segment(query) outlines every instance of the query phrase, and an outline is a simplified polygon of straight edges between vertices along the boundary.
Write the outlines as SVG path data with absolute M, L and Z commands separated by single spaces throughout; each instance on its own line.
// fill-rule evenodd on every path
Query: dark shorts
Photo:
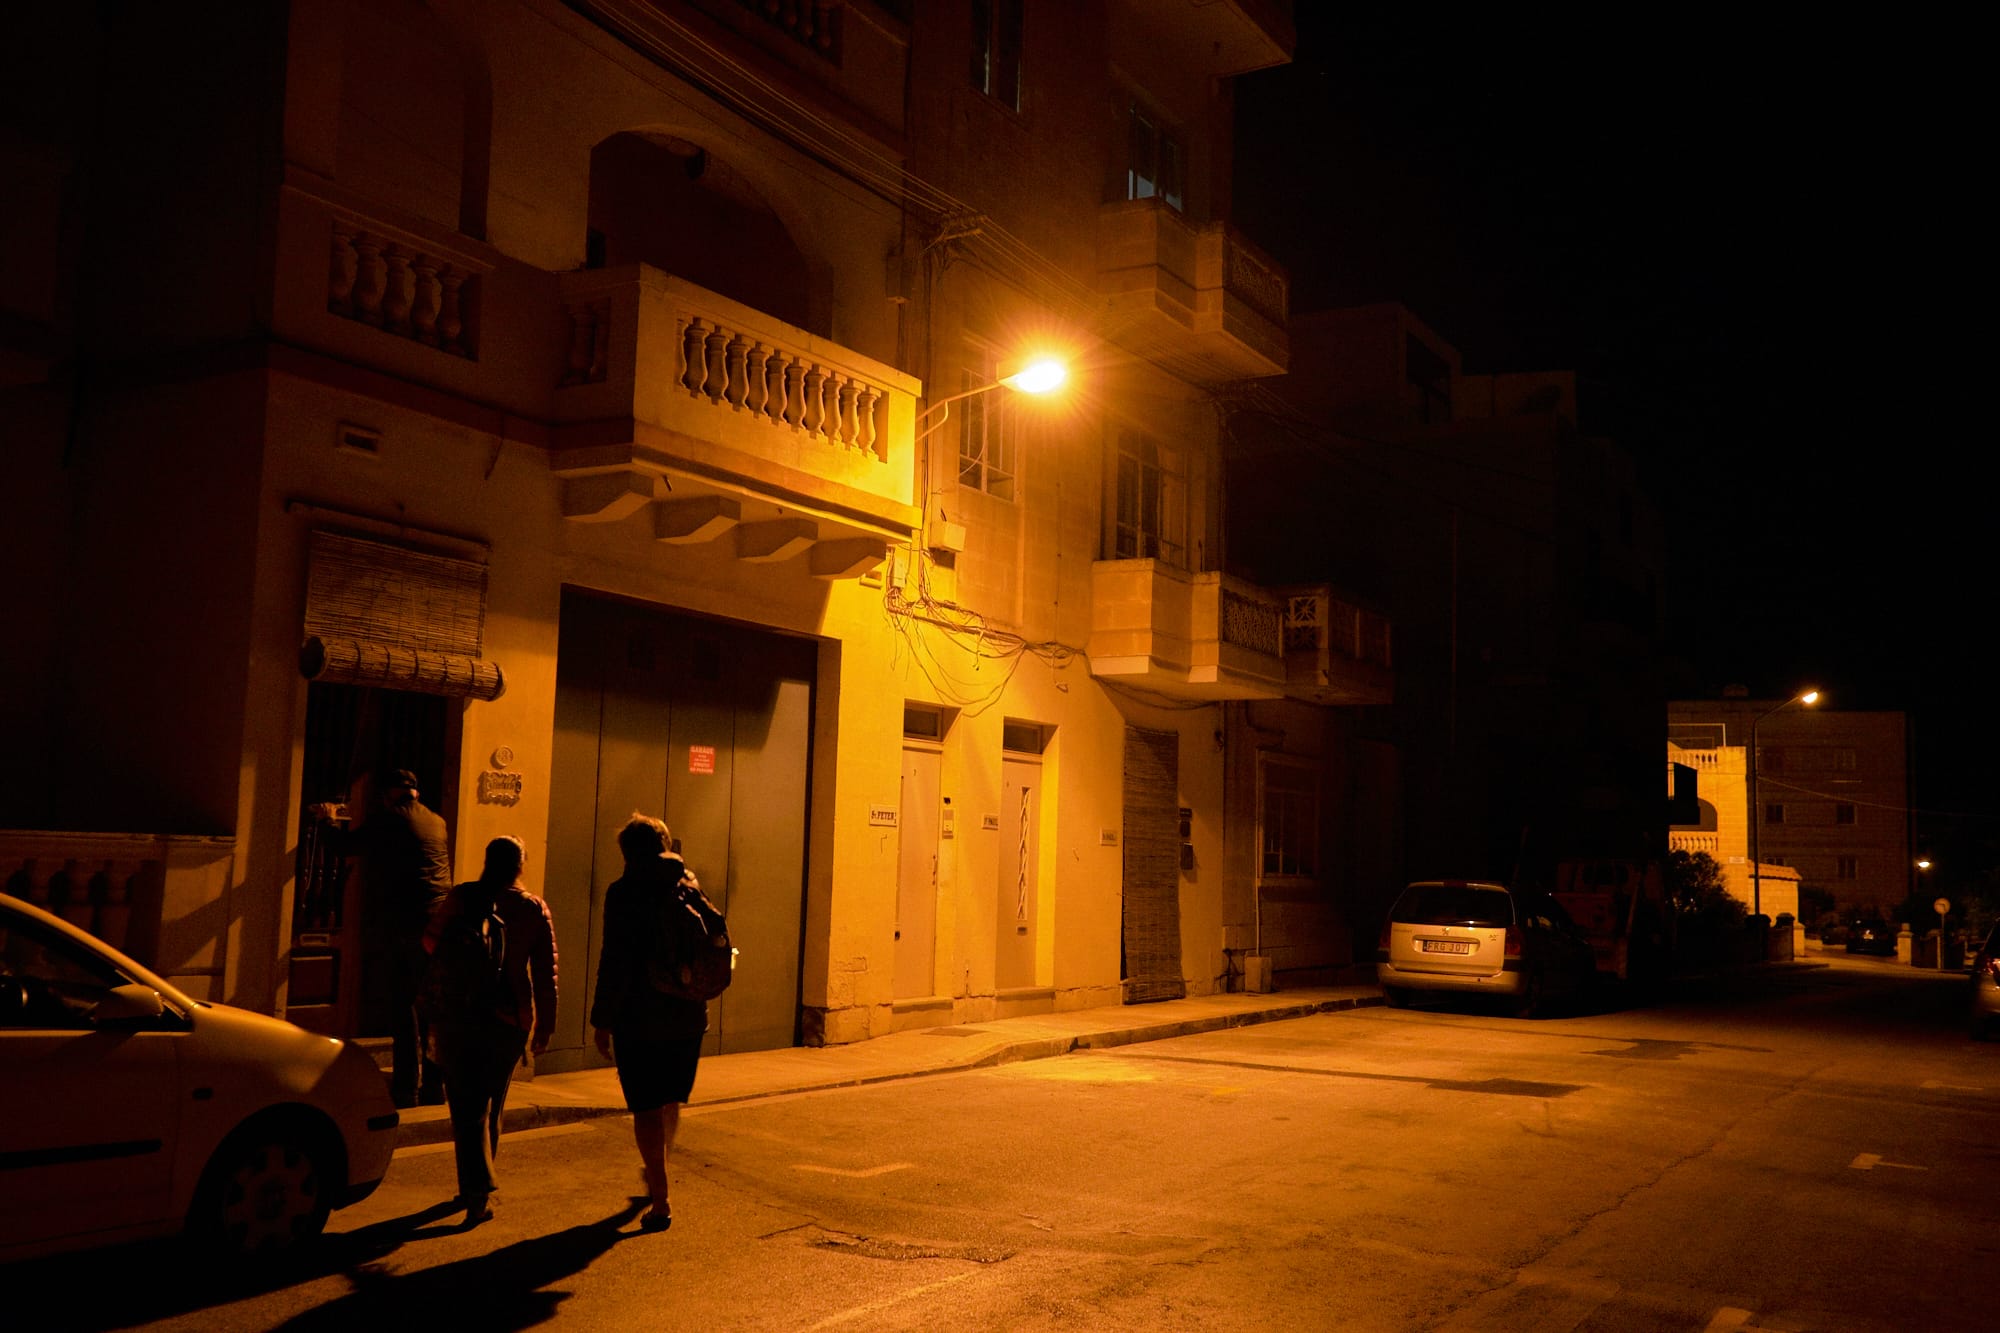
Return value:
M 685 1104 L 691 1095 L 704 1036 L 643 1041 L 629 1041 L 614 1035 L 614 1051 L 618 1076 L 628 1109 L 634 1112 L 650 1111 L 670 1104 Z

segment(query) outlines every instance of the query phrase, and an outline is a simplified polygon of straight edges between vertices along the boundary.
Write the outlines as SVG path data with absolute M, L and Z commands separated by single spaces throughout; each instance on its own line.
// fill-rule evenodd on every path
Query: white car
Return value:
M 1540 1012 L 1551 996 L 1572 996 L 1587 989 L 1595 979 L 1595 958 L 1589 939 L 1551 895 L 1489 881 L 1439 880 L 1410 883 L 1398 897 L 1384 924 L 1379 945 L 1377 974 L 1389 1006 L 1404 1007 L 1416 993 L 1499 997 L 1523 1018 Z
M 208 1249 L 233 1254 L 288 1247 L 318 1235 L 331 1209 L 358 1202 L 380 1184 L 394 1151 L 398 1118 L 380 1070 L 364 1051 L 271 1017 L 193 999 L 100 940 L 31 904 L 0 893 L 0 1200 L 0 1260 L 184 1232 Z

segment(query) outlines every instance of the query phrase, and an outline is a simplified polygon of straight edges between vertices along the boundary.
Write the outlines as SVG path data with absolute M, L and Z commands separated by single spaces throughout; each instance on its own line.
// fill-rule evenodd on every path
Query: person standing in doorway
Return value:
M 708 1022 L 707 1004 L 657 990 L 651 979 L 652 952 L 662 946 L 657 925 L 665 909 L 699 888 L 672 847 L 670 832 L 663 821 L 635 812 L 617 836 L 625 871 L 606 894 L 604 939 L 590 1019 L 598 1052 L 615 1063 L 623 1095 L 630 1111 L 651 1209 L 640 1219 L 644 1231 L 660 1231 L 671 1226 L 667 1165 L 683 1106 L 690 1098 Z
M 469 1226 L 490 1219 L 495 1185 L 494 1166 L 511 1078 L 525 1050 L 539 1056 L 549 1045 L 557 1009 L 557 951 L 552 919 L 544 900 L 522 887 L 525 849 L 518 839 L 504 835 L 488 843 L 480 878 L 453 888 L 435 916 L 424 941 L 432 954 L 422 1002 L 430 1017 L 432 1039 L 445 1072 L 459 1193 Z
M 340 807 L 317 805 L 313 814 L 328 822 L 335 851 L 358 860 L 362 889 L 366 966 L 386 979 L 392 1042 L 391 1092 L 397 1107 L 441 1103 L 445 1100 L 442 1071 L 424 1056 L 426 1044 L 416 1001 L 427 961 L 423 940 L 428 922 L 453 883 L 448 835 L 444 819 L 421 803 L 417 778 L 409 769 L 386 769 L 372 776 L 368 798 L 358 803 L 353 821 L 344 829 L 331 824 Z

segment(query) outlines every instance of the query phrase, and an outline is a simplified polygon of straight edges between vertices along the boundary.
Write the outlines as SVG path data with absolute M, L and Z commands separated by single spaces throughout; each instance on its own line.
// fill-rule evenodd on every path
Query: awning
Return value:
M 501 695 L 506 685 L 499 665 L 483 658 L 362 639 L 309 636 L 300 649 L 300 670 L 306 680 L 377 687 L 491 701 Z

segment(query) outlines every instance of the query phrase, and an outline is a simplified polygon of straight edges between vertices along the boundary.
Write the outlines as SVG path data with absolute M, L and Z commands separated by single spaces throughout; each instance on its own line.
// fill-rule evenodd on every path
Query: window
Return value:
M 1850 881 L 1858 879 L 1858 857 L 1852 856 L 1838 856 L 1837 861 L 1837 879 Z
M 1281 877 L 1310 877 L 1317 874 L 1317 839 L 1319 816 L 1319 784 L 1317 771 L 1305 765 L 1264 756 L 1260 763 L 1260 821 L 1262 841 L 1261 876 L 1266 879 Z
M 1451 421 L 1451 391 L 1449 363 L 1434 350 L 1414 336 L 1406 334 L 1406 378 L 1413 391 L 1415 412 L 1418 421 L 1425 424 L 1441 424 Z
M 903 733 L 906 739 L 942 742 L 958 710 L 920 703 L 905 703 Z
M 1015 479 L 1016 429 L 998 394 L 979 394 L 956 405 L 964 412 L 960 434 L 959 480 L 961 485 L 976 489 L 1001 500 L 1012 501 L 1015 497 Z M 990 382 L 967 372 L 963 387 L 970 389 Z
M 971 11 L 970 77 L 974 88 L 1017 111 L 1020 105 L 1023 0 L 972 0 Z
M 1842 825 L 1852 825 L 1856 823 L 1856 807 L 1849 803 L 1837 803 L 1835 807 L 1836 823 Z
M 1128 104 L 1127 116 L 1128 124 L 1124 198 L 1131 199 L 1159 198 L 1176 211 L 1184 211 L 1185 150 L 1179 137 L 1162 123 L 1160 118 L 1135 102 Z
M 1184 483 L 1174 451 L 1161 449 L 1155 441 L 1135 431 L 1120 431 L 1115 465 L 1112 557 L 1116 559 L 1153 558 L 1184 568 Z
M 1770 824 L 1781 824 L 1785 822 L 1785 806 L 1781 803 L 1767 803 L 1765 810 L 1765 823 Z
M 1043 754 L 1052 738 L 1053 727 L 1028 721 L 1008 718 L 1003 720 L 1002 747 L 1005 752 L 1024 754 Z

